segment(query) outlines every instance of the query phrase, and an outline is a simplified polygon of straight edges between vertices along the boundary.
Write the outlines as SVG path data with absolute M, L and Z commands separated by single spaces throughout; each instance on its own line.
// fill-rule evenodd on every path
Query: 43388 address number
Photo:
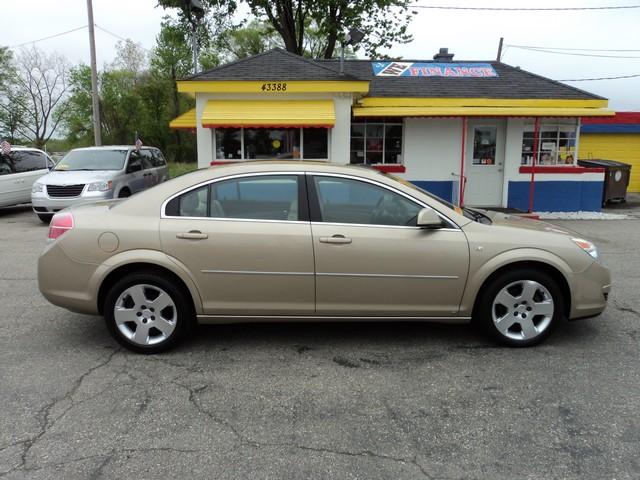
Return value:
M 261 87 L 262 92 L 263 91 L 286 91 L 287 89 L 287 83 L 285 82 L 278 82 L 274 83 L 263 83 Z

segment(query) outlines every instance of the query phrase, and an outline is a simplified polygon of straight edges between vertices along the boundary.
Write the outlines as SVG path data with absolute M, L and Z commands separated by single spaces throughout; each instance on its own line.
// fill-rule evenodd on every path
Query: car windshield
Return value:
M 79 171 L 84 170 L 93 171 L 116 170 L 123 170 L 126 158 L 127 150 L 107 150 L 89 149 L 87 150 L 73 150 L 61 159 L 54 169 L 57 171 Z

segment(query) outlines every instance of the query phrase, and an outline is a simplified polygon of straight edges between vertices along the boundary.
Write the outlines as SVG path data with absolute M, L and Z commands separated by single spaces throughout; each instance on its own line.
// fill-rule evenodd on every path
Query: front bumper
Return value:
M 33 211 L 40 214 L 55 213 L 65 208 L 75 205 L 108 199 L 112 199 L 114 194 L 113 190 L 103 191 L 95 191 L 89 192 L 85 189 L 79 197 L 61 197 L 55 198 L 51 197 L 45 192 L 31 193 L 31 200 Z
M 573 276 L 572 295 L 572 303 L 570 315 L 570 319 L 576 319 L 595 316 L 601 313 L 606 307 L 609 294 L 611 290 L 611 277 L 609 269 L 597 262 L 593 262 L 586 270 Z

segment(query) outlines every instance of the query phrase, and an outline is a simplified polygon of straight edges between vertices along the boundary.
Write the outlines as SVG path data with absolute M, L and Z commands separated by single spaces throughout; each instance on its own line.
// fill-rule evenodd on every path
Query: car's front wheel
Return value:
M 479 300 L 476 313 L 478 319 L 497 341 L 508 346 L 522 347 L 538 344 L 551 334 L 556 325 L 563 318 L 564 302 L 562 292 L 555 280 L 545 272 L 533 269 L 517 269 L 497 277 L 485 287 Z
M 191 305 L 183 292 L 172 283 L 155 274 L 147 273 L 135 273 L 126 276 L 113 285 L 106 297 L 104 311 L 107 328 L 115 339 L 126 348 L 139 353 L 158 353 L 173 347 L 186 333 L 194 317 Z

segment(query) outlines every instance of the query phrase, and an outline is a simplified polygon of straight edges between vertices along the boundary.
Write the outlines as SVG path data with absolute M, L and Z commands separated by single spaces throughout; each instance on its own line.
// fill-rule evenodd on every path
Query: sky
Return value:
M 554 79 L 593 78 L 640 74 L 640 8 L 623 10 L 520 12 L 486 12 L 419 9 L 409 28 L 414 37 L 412 43 L 394 46 L 387 54 L 408 59 L 430 59 L 440 47 L 448 47 L 455 55 L 454 60 L 491 60 L 496 58 L 499 37 L 504 37 L 503 62 Z M 0 31 L 0 45 L 15 47 L 45 37 L 87 25 L 86 0 L 31 0 L 27 2 L 1 0 L 3 27 Z M 118 37 L 131 39 L 149 50 L 154 46 L 162 18 L 167 12 L 156 6 L 158 0 L 93 0 L 96 37 L 98 65 L 113 61 Z M 640 111 L 640 77 L 630 79 L 572 82 L 568 84 L 608 98 L 610 108 L 622 111 Z M 416 0 L 415 5 L 438 5 L 480 7 L 588 7 L 618 5 L 640 5 L 640 0 L 539 0 L 532 2 L 501 0 Z M 57 51 L 73 63 L 89 63 L 88 32 L 83 29 L 35 44 L 45 51 Z M 579 54 L 618 56 L 634 58 L 610 58 L 544 53 L 516 48 L 511 45 L 584 49 L 625 49 L 637 52 L 594 52 L 572 51 Z

